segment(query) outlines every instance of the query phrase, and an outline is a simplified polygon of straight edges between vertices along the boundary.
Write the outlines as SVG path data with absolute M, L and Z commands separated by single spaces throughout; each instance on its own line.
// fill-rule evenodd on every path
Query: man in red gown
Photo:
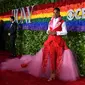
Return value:
M 42 64 L 43 68 L 43 73 L 44 71 L 45 73 L 47 64 L 48 56 L 50 57 L 50 64 L 51 74 L 49 80 L 49 81 L 55 78 L 56 74 L 58 75 L 59 74 L 59 70 L 62 62 L 62 55 L 64 50 L 67 49 L 68 49 L 65 42 L 61 36 L 64 35 L 68 34 L 67 33 L 66 25 L 65 21 L 61 18 L 60 13 L 60 9 L 59 8 L 55 8 L 54 11 L 54 15 L 51 19 L 48 26 L 47 34 L 49 35 L 47 40 L 46 40 L 44 44 L 43 55 L 43 60 Z

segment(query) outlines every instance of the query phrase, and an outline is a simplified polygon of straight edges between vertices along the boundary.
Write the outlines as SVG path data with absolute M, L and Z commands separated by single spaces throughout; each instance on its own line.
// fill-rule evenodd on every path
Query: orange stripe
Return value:
M 80 4 L 81 3 L 67 5 L 66 6 L 62 6 L 60 7 L 61 11 L 62 12 L 66 12 L 70 9 L 75 9 L 75 10 L 79 8 L 84 8 L 85 6 L 85 2 L 83 2 Z M 34 14 L 34 16 L 40 14 L 48 13 L 52 13 L 53 12 L 53 8 L 45 8 L 47 9 L 33 11 L 32 13 L 32 17 Z M 2 16 L 4 15 L 0 16 L 2 18 L 9 18 L 11 15 L 12 14 L 8 15 Z M 20 13 L 19 14 L 20 16 Z

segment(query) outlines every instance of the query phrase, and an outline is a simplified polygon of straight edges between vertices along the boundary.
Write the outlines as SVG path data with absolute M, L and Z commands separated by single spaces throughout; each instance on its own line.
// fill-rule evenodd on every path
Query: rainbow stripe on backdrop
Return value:
M 79 0 L 77 1 L 75 0 L 75 2 L 72 2 L 72 0 L 67 3 L 65 2 L 61 2 L 46 4 L 38 5 L 33 8 L 33 11 L 31 17 L 31 23 L 24 23 L 21 25 L 20 23 L 20 26 L 22 26 L 22 29 L 37 30 L 47 30 L 48 24 L 49 21 L 53 14 L 53 11 L 54 7 L 59 7 L 61 10 L 61 14 L 62 18 L 66 21 L 68 31 L 85 31 L 85 20 L 83 19 L 75 20 L 77 19 L 75 19 L 71 21 L 67 20 L 67 11 L 71 9 L 75 10 L 79 8 L 85 8 L 85 1 L 83 0 L 82 0 L 80 4 Z M 5 21 L 6 22 L 5 25 L 5 29 L 8 29 L 10 25 L 9 21 L 9 17 L 10 17 L 12 12 L 11 11 L 0 15 L 0 19 Z M 20 19 L 20 15 L 19 13 L 18 19 Z M 81 12 L 80 14 L 82 14 Z

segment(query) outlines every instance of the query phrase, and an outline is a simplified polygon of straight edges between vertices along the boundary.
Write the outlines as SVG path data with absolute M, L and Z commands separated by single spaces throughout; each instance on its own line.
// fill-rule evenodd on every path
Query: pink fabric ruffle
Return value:
M 37 54 L 33 56 L 29 55 L 23 55 L 20 59 L 18 58 L 10 59 L 5 62 L 2 62 L 1 65 L 1 70 L 8 70 L 17 71 L 21 71 L 26 72 L 34 76 L 39 77 L 45 77 L 49 78 L 50 74 L 50 58 L 48 58 L 48 64 L 46 69 L 46 73 L 42 73 L 42 69 L 41 71 L 42 67 L 42 48 Z M 66 81 L 71 80 L 69 81 L 73 80 L 72 81 L 77 79 L 78 77 L 79 79 L 78 69 L 75 59 L 71 51 L 69 50 L 71 49 L 67 49 L 66 51 L 65 49 L 63 56 L 62 55 L 63 60 L 62 65 L 60 71 L 60 73 L 58 77 L 60 79 Z M 27 64 L 27 67 L 23 68 L 22 69 L 21 64 Z

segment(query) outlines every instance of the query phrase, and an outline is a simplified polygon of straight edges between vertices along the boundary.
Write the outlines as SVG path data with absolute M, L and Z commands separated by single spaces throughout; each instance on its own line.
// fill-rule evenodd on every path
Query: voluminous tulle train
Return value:
M 1 65 L 1 70 L 8 70 L 17 71 L 21 71 L 26 72 L 34 76 L 39 77 L 45 77 L 49 78 L 50 76 L 50 59 L 48 55 L 48 62 L 47 66 L 46 71 L 44 74 L 42 71 L 42 49 L 37 53 L 35 53 L 37 54 L 33 56 L 31 55 L 24 55 L 19 59 L 20 58 L 9 59 L 5 62 L 2 62 Z M 74 57 L 70 49 L 68 49 L 64 51 L 63 56 L 62 55 L 63 60 L 60 70 L 60 72 L 58 76 L 59 79 L 67 81 L 70 80 L 77 80 L 75 79 L 79 78 L 78 70 L 76 62 Z M 23 64 L 27 64 L 27 66 L 25 67 L 20 66 Z

